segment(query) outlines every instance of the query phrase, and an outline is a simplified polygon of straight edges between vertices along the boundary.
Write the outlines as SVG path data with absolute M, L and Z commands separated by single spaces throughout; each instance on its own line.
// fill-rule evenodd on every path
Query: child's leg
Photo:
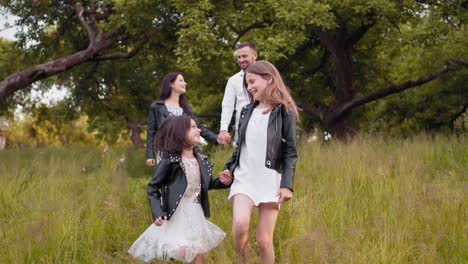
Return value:
M 191 263 L 192 264 L 201 264 L 202 262 L 202 254 L 198 254 Z
M 248 233 L 250 221 L 251 214 L 253 210 L 254 204 L 252 200 L 247 196 L 242 194 L 238 194 L 233 197 L 233 235 L 236 252 L 239 257 L 239 263 L 246 263 L 245 251 L 248 240 Z
M 278 213 L 278 203 L 261 203 L 259 206 L 259 212 L 257 228 L 256 232 L 257 238 L 257 246 L 260 252 L 261 257 L 264 264 L 273 264 L 275 259 L 273 241 L 273 234 L 275 226 Z

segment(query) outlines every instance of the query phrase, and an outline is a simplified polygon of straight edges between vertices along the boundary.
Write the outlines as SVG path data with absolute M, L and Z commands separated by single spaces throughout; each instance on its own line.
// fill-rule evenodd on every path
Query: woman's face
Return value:
M 190 128 L 187 132 L 186 134 L 186 138 L 187 142 L 188 143 L 193 146 L 200 144 L 200 133 L 201 131 L 197 126 L 194 120 L 192 118 L 190 122 L 191 123 Z
M 186 90 L 186 85 L 187 85 L 185 81 L 183 76 L 179 74 L 176 78 L 170 85 L 173 93 L 181 94 L 185 94 Z
M 253 96 L 254 100 L 259 101 L 261 102 L 264 98 L 266 89 L 269 84 L 269 81 L 261 76 L 253 73 L 247 72 L 246 75 L 247 89 L 249 93 Z

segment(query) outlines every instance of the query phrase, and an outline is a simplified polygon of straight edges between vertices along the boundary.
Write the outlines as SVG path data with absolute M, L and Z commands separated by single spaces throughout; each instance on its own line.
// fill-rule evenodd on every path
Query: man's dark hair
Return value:
M 182 115 L 180 116 L 169 116 L 163 121 L 156 134 L 154 142 L 155 146 L 155 150 L 159 152 L 159 155 L 164 158 L 170 155 L 178 155 L 180 156 L 183 150 L 192 147 L 188 141 L 187 143 L 186 135 L 191 127 L 191 117 L 186 115 Z M 194 153 L 198 152 L 198 147 L 194 147 Z
M 252 49 L 256 52 L 257 52 L 256 47 L 252 42 L 244 42 L 240 43 L 237 47 L 237 49 L 242 49 L 240 48 L 248 47 Z

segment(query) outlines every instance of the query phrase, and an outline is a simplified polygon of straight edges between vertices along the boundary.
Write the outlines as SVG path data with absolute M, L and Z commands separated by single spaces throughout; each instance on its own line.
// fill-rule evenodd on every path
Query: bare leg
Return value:
M 248 233 L 250 221 L 251 214 L 254 208 L 254 204 L 252 200 L 247 196 L 242 194 L 238 194 L 233 197 L 233 233 L 234 243 L 238 257 L 238 263 L 242 264 L 246 262 L 246 256 L 245 252 L 248 240 Z
M 257 246 L 260 252 L 261 257 L 264 264 L 273 264 L 275 259 L 274 249 L 273 242 L 273 235 L 276 222 L 278 214 L 278 203 L 261 203 L 259 206 L 259 212 L 257 228 L 256 232 L 257 240 Z
M 198 254 L 191 263 L 192 264 L 201 264 L 202 262 L 202 256 L 203 256 L 202 254 Z

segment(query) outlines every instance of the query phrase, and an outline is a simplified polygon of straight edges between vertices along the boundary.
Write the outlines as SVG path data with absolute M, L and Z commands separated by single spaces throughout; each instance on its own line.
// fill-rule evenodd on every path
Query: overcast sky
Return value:
M 10 24 L 14 24 L 15 20 L 15 17 L 10 15 L 7 17 L 4 15 L 0 13 L 0 37 L 10 40 L 15 40 L 14 33 L 15 35 L 16 29 L 17 28 L 5 28 L 5 23 L 7 22 Z

